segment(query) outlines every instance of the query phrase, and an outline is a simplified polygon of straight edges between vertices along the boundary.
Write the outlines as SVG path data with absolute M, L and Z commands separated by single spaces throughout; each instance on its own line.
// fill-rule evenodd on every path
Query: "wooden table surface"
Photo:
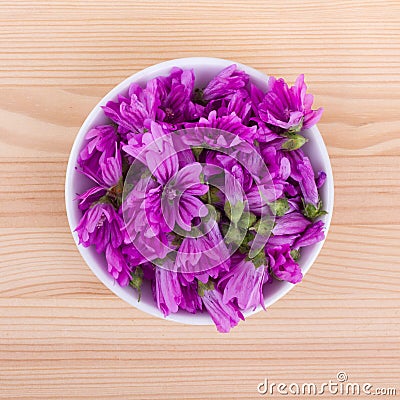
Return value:
M 1 399 L 245 399 L 267 398 L 257 393 L 257 385 L 266 378 L 277 383 L 327 382 L 343 370 L 352 382 L 368 382 L 377 387 L 396 387 L 400 396 L 400 160 L 400 0 L 282 1 L 136 1 L 54 0 L 50 1 L 0 0 L 0 385 Z M 335 211 L 325 247 L 303 282 L 266 312 L 250 318 L 227 335 L 218 334 L 214 327 L 185 326 L 148 316 L 115 297 L 93 275 L 80 256 L 68 228 L 64 204 L 64 179 L 68 154 L 80 125 L 100 98 L 124 78 L 145 67 L 164 60 L 195 55 L 222 57 L 245 63 L 271 75 L 282 76 L 293 82 L 298 73 L 305 73 L 310 90 L 316 97 L 316 105 L 326 108 L 319 126 L 328 147 L 335 177 Z

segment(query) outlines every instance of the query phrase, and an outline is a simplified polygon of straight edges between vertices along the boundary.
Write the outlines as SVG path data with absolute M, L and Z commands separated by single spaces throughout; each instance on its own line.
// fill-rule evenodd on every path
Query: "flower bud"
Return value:
M 281 149 L 289 151 L 296 150 L 302 147 L 307 141 L 307 139 L 303 136 L 299 134 L 293 134 L 295 135 L 290 135 L 288 139 L 282 144 Z

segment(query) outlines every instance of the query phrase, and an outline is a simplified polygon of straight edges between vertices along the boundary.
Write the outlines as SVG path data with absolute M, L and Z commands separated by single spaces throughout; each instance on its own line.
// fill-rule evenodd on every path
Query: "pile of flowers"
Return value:
M 324 223 L 319 217 L 325 213 L 318 191 L 327 177 L 322 170 L 315 174 L 310 161 L 301 148 L 307 140 L 303 133 L 321 118 L 322 109 L 312 110 L 313 96 L 307 93 L 303 75 L 299 76 L 292 88 L 282 79 L 269 78 L 266 93 L 250 82 L 249 76 L 232 64 L 220 72 L 203 88 L 196 88 L 194 72 L 174 67 L 168 76 L 160 76 L 148 81 L 145 88 L 133 83 L 127 92 L 102 107 L 109 120 L 108 124 L 95 127 L 89 131 L 78 159 L 77 169 L 92 181 L 91 187 L 76 197 L 82 217 L 76 231 L 83 246 L 94 246 L 98 253 L 103 253 L 111 275 L 119 285 L 134 287 L 140 298 L 143 281 L 150 282 L 155 303 L 165 316 L 183 310 L 190 313 L 208 312 L 220 332 L 227 332 L 243 318 L 243 311 L 264 307 L 264 294 L 275 279 L 295 284 L 302 280 L 302 272 L 298 263 L 303 248 L 324 239 Z

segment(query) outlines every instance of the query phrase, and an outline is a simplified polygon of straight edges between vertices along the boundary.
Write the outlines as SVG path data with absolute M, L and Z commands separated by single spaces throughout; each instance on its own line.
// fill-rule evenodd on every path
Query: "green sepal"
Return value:
M 265 249 L 260 249 L 257 254 L 253 257 L 251 259 L 248 255 L 246 258 L 247 260 L 252 261 L 253 265 L 254 263 L 255 268 L 258 268 L 262 266 L 266 266 L 267 264 L 266 256 L 264 250 Z
M 204 203 L 213 204 L 219 203 L 221 200 L 221 196 L 220 198 L 221 192 L 218 188 L 217 188 L 213 186 L 210 186 L 208 192 L 200 196 L 200 198 Z
M 183 241 L 184 237 L 185 236 L 179 235 L 181 234 L 174 233 L 174 238 L 173 238 L 171 243 L 174 247 L 175 246 L 179 247 Z
M 240 201 L 233 205 L 233 208 L 231 205 L 229 201 L 227 201 L 224 206 L 224 210 L 227 216 L 233 223 L 237 224 L 239 221 L 243 213 L 245 207 L 244 202 Z
M 199 88 L 196 88 L 193 93 L 193 94 L 192 98 L 194 103 L 200 104 L 200 105 L 204 106 L 208 103 L 204 100 L 204 96 L 203 89 Z
M 124 186 L 123 179 L 122 177 L 121 177 L 116 185 L 108 189 L 107 194 L 106 196 L 109 198 L 111 203 L 117 208 L 119 208 L 122 204 L 122 195 Z
M 297 261 L 300 257 L 300 250 L 298 249 L 293 249 L 290 251 L 290 255 L 294 261 Z
M 254 230 L 259 234 L 265 236 L 271 233 L 271 232 L 275 225 L 273 220 L 269 217 L 263 217 L 258 220 L 257 221 L 252 228 L 249 229 Z
M 225 235 L 225 242 L 228 244 L 234 244 L 238 246 L 240 246 L 242 242 L 245 235 L 244 233 L 245 231 L 236 226 L 231 225 Z
M 238 249 L 238 250 L 241 254 L 245 254 L 247 255 L 249 253 L 250 247 L 249 243 L 254 239 L 254 234 L 250 231 L 248 231 L 244 237 Z
M 253 213 L 249 212 L 245 211 L 247 212 L 243 212 L 240 219 L 237 224 L 238 227 L 246 230 L 254 225 L 257 219 L 257 218 Z
M 295 134 L 301 131 L 303 126 L 303 118 L 302 118 L 298 125 L 293 126 L 286 131 L 285 133 L 290 134 L 288 135 Z
M 136 267 L 134 271 L 131 275 L 132 278 L 129 284 L 132 287 L 138 291 L 138 302 L 140 302 L 141 296 L 141 289 L 143 282 L 143 271 L 141 267 Z
M 110 203 L 110 199 L 107 197 L 107 193 L 106 195 L 104 195 L 90 205 L 90 208 L 93 208 L 95 205 L 100 204 Z
M 287 199 L 285 198 L 281 198 L 269 204 L 269 206 L 271 210 L 272 213 L 277 216 L 283 216 L 290 208 L 290 206 Z
M 304 205 L 303 215 L 311 219 L 315 219 L 323 215 L 327 214 L 327 211 L 326 211 L 322 209 L 323 205 L 321 200 L 319 201 L 317 206 L 314 205 L 310 203 L 305 203 L 303 199 L 303 207 Z
M 199 296 L 202 297 L 204 296 L 206 290 L 214 290 L 214 282 L 209 279 L 209 281 L 205 284 L 198 280 L 198 287 L 197 291 Z
M 192 146 L 194 147 L 191 147 L 193 154 L 197 162 L 198 160 L 199 162 L 199 158 L 203 150 L 203 147 L 198 147 Z

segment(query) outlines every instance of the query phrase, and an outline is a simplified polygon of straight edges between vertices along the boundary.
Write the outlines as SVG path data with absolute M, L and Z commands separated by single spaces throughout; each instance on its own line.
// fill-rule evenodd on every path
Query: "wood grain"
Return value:
M 369 382 L 376 387 L 396 387 L 400 395 L 400 211 L 400 2 L 396 0 L 275 1 L 135 1 L 101 2 L 96 0 L 0 1 L 0 399 L 261 399 L 256 387 L 265 377 L 275 382 L 324 382 L 335 378 L 338 371 L 346 371 L 352 382 Z M 101 97 L 125 77 L 161 60 L 194 55 L 218 56 L 246 63 L 271 75 L 283 76 L 292 82 L 299 73 L 305 73 L 310 91 L 314 93 L 316 105 L 326 108 L 319 126 L 331 156 L 335 182 L 335 209 L 331 229 L 322 252 L 303 282 L 266 312 L 250 318 L 227 335 L 218 335 L 213 327 L 186 326 L 150 317 L 122 302 L 98 282 L 79 255 L 68 229 L 64 204 L 64 178 L 68 155 L 78 128 Z

